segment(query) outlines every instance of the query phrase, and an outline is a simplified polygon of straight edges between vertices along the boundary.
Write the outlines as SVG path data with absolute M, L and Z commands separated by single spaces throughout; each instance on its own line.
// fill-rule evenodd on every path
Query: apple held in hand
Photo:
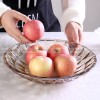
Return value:
M 26 22 L 23 27 L 23 32 L 25 36 L 26 37 L 31 41 L 33 42 L 37 40 L 38 40 L 43 37 L 44 33 L 44 26 L 42 22 L 38 20 L 31 20 L 33 21 Z
M 29 66 L 29 71 L 31 75 L 42 77 L 51 77 L 53 73 L 54 68 L 52 60 L 48 57 L 38 56 L 34 58 L 30 61 Z
M 28 65 L 30 61 L 30 60 L 35 57 L 38 56 L 47 56 L 47 52 L 41 45 L 37 44 L 30 46 L 27 51 L 26 54 L 26 61 Z
M 75 56 L 67 55 L 67 56 L 63 54 L 61 54 L 55 58 L 54 63 L 55 67 L 55 71 L 56 71 L 59 77 L 70 76 L 72 76 L 74 73 L 77 67 L 77 62 L 75 58 L 73 57 Z
M 64 45 L 60 44 L 52 44 L 54 45 L 50 46 L 47 52 L 47 56 L 50 57 L 54 62 L 55 56 L 56 58 L 59 54 L 63 54 L 68 55 L 69 53 L 68 54 L 67 49 Z

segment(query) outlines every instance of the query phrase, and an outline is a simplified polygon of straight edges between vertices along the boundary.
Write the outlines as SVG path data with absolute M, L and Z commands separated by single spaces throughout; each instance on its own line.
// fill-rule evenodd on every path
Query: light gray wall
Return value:
M 100 0 L 86 0 L 86 17 L 84 23 L 84 31 L 93 31 L 98 27 L 100 27 Z M 61 11 L 62 13 L 61 8 L 61 0 L 51 0 L 53 5 L 55 15 L 60 19 L 61 15 Z
M 51 0 L 52 2 L 53 10 L 57 18 L 60 19 L 61 17 L 62 11 L 61 0 Z
M 84 31 L 93 31 L 98 27 L 100 27 L 100 0 L 86 0 L 86 18 L 84 22 Z

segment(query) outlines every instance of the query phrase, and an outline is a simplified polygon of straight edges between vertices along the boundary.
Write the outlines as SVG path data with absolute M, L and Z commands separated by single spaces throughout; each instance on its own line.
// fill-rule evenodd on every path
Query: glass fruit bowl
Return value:
M 90 71 L 90 69 L 92 69 L 95 65 L 97 61 L 96 56 L 91 50 L 84 46 L 80 45 L 76 49 L 76 44 L 69 44 L 66 40 L 62 40 L 58 39 L 56 40 L 46 39 L 42 39 L 36 42 L 36 43 L 28 44 L 20 44 L 20 43 L 13 46 L 8 49 L 4 54 L 4 61 L 10 69 L 16 73 L 24 78 L 29 79 L 27 80 L 38 82 L 45 84 L 55 84 L 69 82 L 75 79 L 80 77 Z M 62 44 L 66 46 L 68 48 L 68 52 L 71 54 L 73 54 L 74 53 L 77 60 L 77 64 L 78 66 L 73 76 L 59 77 L 55 77 L 47 78 L 34 76 L 30 75 L 28 68 L 28 65 L 26 64 L 25 57 L 26 52 L 29 46 L 30 46 L 37 43 L 41 45 L 47 50 L 48 50 L 48 48 L 52 45 L 56 43 L 58 44 Z

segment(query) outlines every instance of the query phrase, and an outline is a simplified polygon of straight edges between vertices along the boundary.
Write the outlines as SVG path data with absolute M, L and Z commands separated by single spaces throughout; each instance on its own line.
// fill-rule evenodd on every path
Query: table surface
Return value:
M 55 100 L 99 100 L 100 98 L 100 59 L 100 37 L 99 35 L 94 33 L 95 32 L 84 32 L 84 34 L 83 45 L 87 47 L 93 51 L 96 54 L 97 58 L 97 63 L 94 68 L 85 75 L 71 82 L 62 84 L 50 85 L 44 85 L 37 83 L 29 81 L 21 77 L 10 70 L 4 63 L 2 58 L 5 51 L 6 50 L 13 45 L 17 43 L 17 41 L 16 41 L 5 33 L 0 33 L 0 71 L 0 100 L 52 100 L 50 99 Z M 45 33 L 44 37 L 43 38 L 63 39 L 66 39 L 66 37 L 64 33 L 56 32 L 55 33 L 51 32 L 49 33 Z

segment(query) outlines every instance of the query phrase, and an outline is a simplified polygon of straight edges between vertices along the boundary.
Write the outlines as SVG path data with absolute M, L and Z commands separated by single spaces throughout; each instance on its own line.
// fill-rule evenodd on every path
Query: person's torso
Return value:
M 13 9 L 18 11 L 26 15 L 32 19 L 32 20 L 37 19 L 43 22 L 44 26 L 45 26 L 45 30 L 48 31 L 60 31 L 60 25 L 58 21 L 53 12 L 52 7 L 51 0 L 2 0 L 4 4 L 5 4 Z M 24 24 L 24 22 L 19 21 L 18 23 L 18 27 L 22 30 L 22 28 Z

